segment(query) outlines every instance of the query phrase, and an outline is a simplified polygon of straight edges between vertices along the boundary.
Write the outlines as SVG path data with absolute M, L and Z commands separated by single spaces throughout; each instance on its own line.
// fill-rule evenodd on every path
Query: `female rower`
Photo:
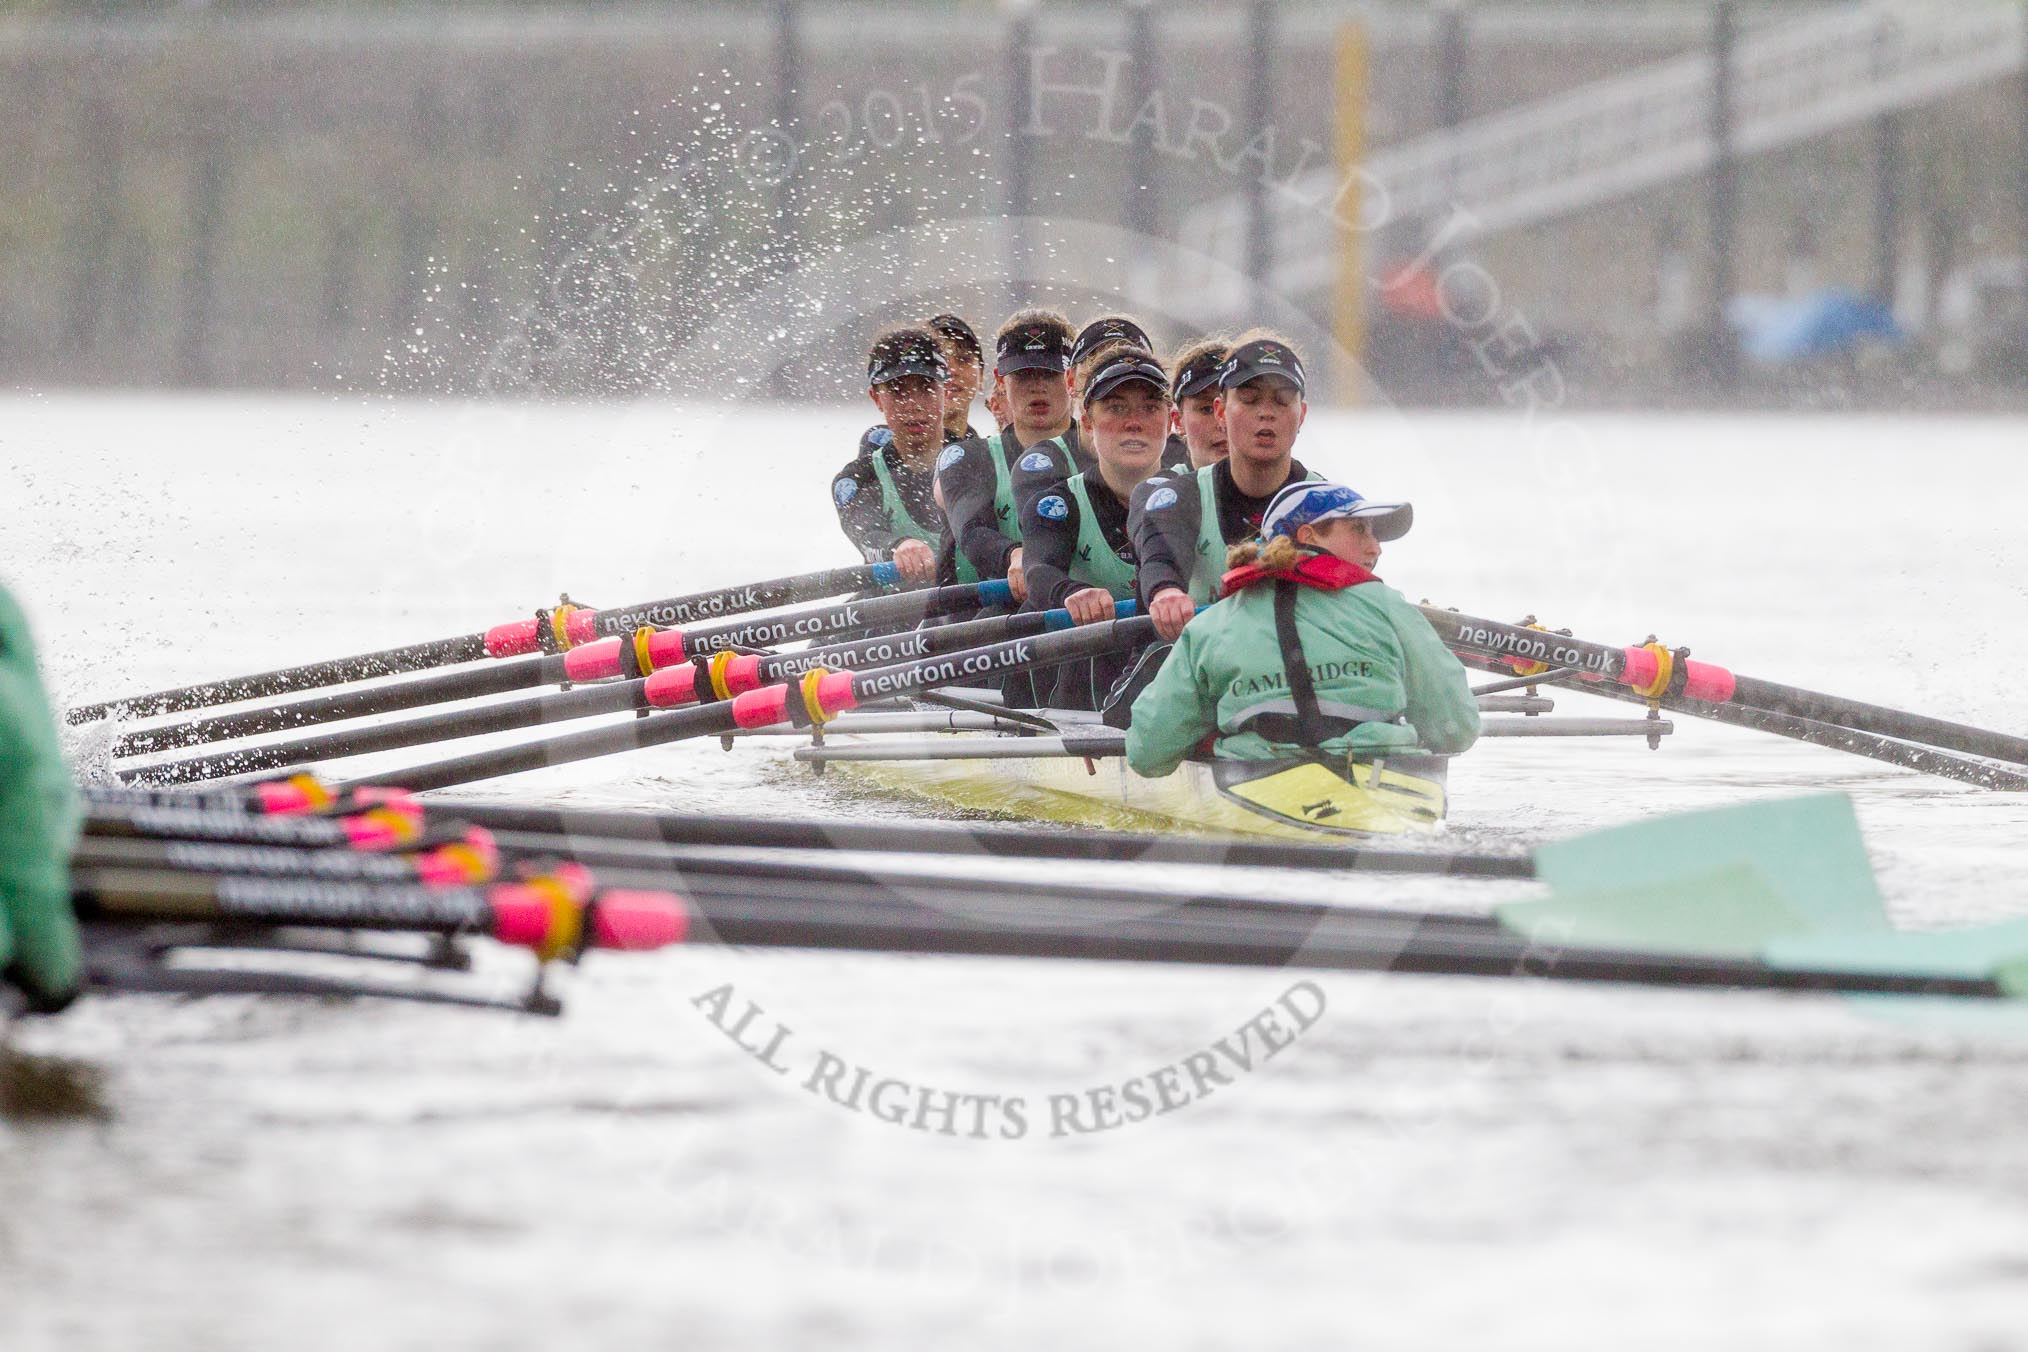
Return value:
M 858 455 L 833 479 L 832 496 L 842 529 L 869 562 L 892 558 L 906 581 L 926 584 L 937 576 L 937 547 L 944 530 L 944 518 L 934 498 L 934 464 L 943 442 L 944 388 L 949 372 L 933 335 L 927 329 L 908 327 L 884 331 L 873 344 L 868 357 L 869 396 L 885 420 L 862 437 Z
M 960 562 L 982 578 L 1007 578 L 1017 602 L 1026 596 L 1012 473 L 1025 448 L 1063 434 L 1070 429 L 1069 387 L 1066 374 L 1071 336 L 1068 322 L 1057 312 L 1031 309 L 1012 316 L 996 335 L 995 389 L 1011 415 L 1011 424 L 993 436 L 956 443 L 943 450 L 936 463 L 937 486 L 945 503 Z
M 1293 446 L 1307 413 L 1304 368 L 1292 345 L 1270 333 L 1258 330 L 1241 337 L 1219 369 L 1216 409 L 1227 433 L 1227 458 L 1141 488 L 1131 505 L 1129 529 L 1137 561 L 1138 597 L 1162 639 L 1173 641 L 1199 605 L 1215 598 L 1227 547 L 1255 536 L 1270 500 L 1287 485 L 1313 477 L 1293 456 Z
M 1086 434 L 1076 419 L 1083 407 L 1079 373 L 1091 370 L 1093 358 L 1103 351 L 1126 346 L 1152 354 L 1155 348 L 1138 322 L 1128 315 L 1103 315 L 1085 325 L 1071 343 L 1069 355 L 1069 403 L 1072 419 L 1061 435 L 1036 443 L 1015 462 L 1011 491 L 1018 515 L 1025 516 L 1038 498 L 1051 491 L 1073 474 L 1091 472 L 1097 465 Z
M 945 313 L 933 316 L 925 325 L 937 339 L 950 373 L 945 386 L 944 437 L 946 444 L 958 442 L 978 435 L 969 422 L 970 411 L 983 383 L 983 353 L 979 338 L 967 322 L 957 314 Z
M 1223 599 L 1185 628 L 1165 663 L 1133 705 L 1126 750 L 1131 768 L 1149 778 L 1170 773 L 1205 737 L 1216 735 L 1216 756 L 1250 761 L 1320 754 L 1361 757 L 1417 749 L 1437 753 L 1464 752 L 1479 736 L 1479 715 L 1464 670 L 1417 608 L 1371 573 L 1383 543 L 1405 535 L 1413 521 L 1410 505 L 1369 502 L 1348 488 L 1319 481 L 1291 483 L 1275 495 L 1263 520 L 1264 545 L 1244 544 L 1230 552 Z
M 71 905 L 68 863 L 77 828 L 78 812 L 71 776 L 61 756 L 54 723 L 37 669 L 25 618 L 7 591 L 0 587 L 0 984 L 11 985 L 27 996 L 30 1006 L 45 1011 L 61 1008 L 75 998 L 82 980 L 80 943 Z
M 1083 422 L 1096 463 L 1094 471 L 1071 474 L 1022 504 L 1020 518 L 1031 609 L 1066 608 L 1076 624 L 1093 623 L 1114 617 L 1116 601 L 1134 597 L 1135 570 L 1127 534 L 1127 503 L 1134 489 L 1162 467 L 1169 410 L 1167 374 L 1149 351 L 1117 342 L 1093 352 L 1076 375 L 1083 402 Z M 1117 675 L 1122 662 L 1111 658 L 1065 664 L 1049 703 L 1059 708 L 1096 709 Z
M 1171 420 L 1172 440 L 1181 439 L 1189 470 L 1197 470 L 1226 458 L 1229 443 L 1218 405 L 1218 374 L 1232 347 L 1225 339 L 1204 339 L 1184 349 L 1175 357 Z M 1184 464 L 1184 457 L 1170 456 L 1164 462 L 1173 465 Z

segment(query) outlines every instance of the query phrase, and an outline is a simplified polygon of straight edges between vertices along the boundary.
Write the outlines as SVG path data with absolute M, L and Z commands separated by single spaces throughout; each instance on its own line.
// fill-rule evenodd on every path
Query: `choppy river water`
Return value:
M 19 1051 L 56 1059 L 97 1094 L 98 1114 L 0 1122 L 0 1348 L 882 1347 L 1649 1347 L 2028 1348 L 2028 1042 L 1920 1020 L 1883 1021 L 1838 1001 L 1400 977 L 1253 972 L 702 950 L 586 963 L 560 1022 L 394 1005 L 107 1000 L 13 1031 Z M 850 561 L 824 490 L 866 420 L 859 409 L 466 406 L 314 400 L 13 398 L 3 402 L 0 573 L 30 607 L 59 699 L 76 702 L 476 629 L 554 599 L 614 604 Z M 2028 534 L 2020 524 L 2028 425 L 2017 421 L 1587 418 L 1534 429 L 1504 418 L 1317 413 L 1298 454 L 1371 495 L 1414 499 L 1418 525 L 1378 570 L 1410 596 L 1622 642 L 1654 634 L 1742 672 L 2014 730 L 2028 724 Z M 2028 804 L 1828 752 L 1685 720 L 1671 742 L 1488 742 L 1453 771 L 1457 840 L 1508 848 L 1654 812 L 1838 786 L 1854 796 L 1896 917 L 1930 925 L 2028 912 Z M 540 772 L 487 787 L 512 798 L 850 817 L 925 810 L 813 780 L 768 750 L 708 745 Z M 1147 1081 L 1287 998 L 1308 1026 L 1286 1051 L 1177 1111 L 1104 1133 L 1059 1124 L 1051 1098 Z M 944 1135 L 836 1102 L 815 1073 L 827 1058 L 878 1079 L 996 1098 L 1025 1110 L 1026 1129 Z M 697 1001 L 727 984 L 785 1036 L 779 1073 L 725 1036 Z M 1347 900 L 1481 906 L 1494 892 L 1362 877 L 1327 884 Z

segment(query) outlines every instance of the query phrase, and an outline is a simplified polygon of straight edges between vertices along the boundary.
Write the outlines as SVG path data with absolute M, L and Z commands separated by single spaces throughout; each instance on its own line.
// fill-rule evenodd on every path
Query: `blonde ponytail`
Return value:
M 1227 571 L 1257 563 L 1270 570 L 1284 571 L 1296 568 L 1308 553 L 1287 536 L 1277 536 L 1264 545 L 1258 540 L 1243 541 L 1230 547 L 1225 560 Z

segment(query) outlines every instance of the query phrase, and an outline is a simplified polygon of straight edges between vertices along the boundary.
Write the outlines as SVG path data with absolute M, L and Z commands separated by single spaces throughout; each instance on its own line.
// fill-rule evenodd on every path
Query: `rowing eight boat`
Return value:
M 966 810 L 982 810 L 1056 823 L 1116 830 L 1197 831 L 1328 843 L 1432 835 L 1446 818 L 1448 757 L 1417 752 L 1369 760 L 1189 760 L 1168 776 L 1150 779 L 1135 774 L 1124 759 L 1124 734 L 1099 722 L 1095 714 L 1056 710 L 997 713 L 983 707 L 975 713 L 850 714 L 793 754 L 820 769 L 836 766 L 883 791 L 901 792 Z M 1656 739 L 1672 730 L 1659 720 L 1540 718 L 1552 702 L 1534 697 L 1501 699 L 1487 696 L 1481 706 L 1527 716 L 1483 723 L 1484 736 L 1633 735 Z M 903 739 L 895 734 L 926 732 L 934 736 Z

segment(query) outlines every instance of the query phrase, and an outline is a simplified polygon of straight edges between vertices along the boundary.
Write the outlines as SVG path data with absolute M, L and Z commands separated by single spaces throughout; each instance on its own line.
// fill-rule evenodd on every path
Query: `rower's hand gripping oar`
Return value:
M 66 722 L 76 725 L 111 716 L 143 717 L 289 693 L 482 659 L 561 651 L 598 636 L 626 634 L 646 625 L 681 625 L 814 600 L 872 587 L 894 589 L 902 582 L 897 566 L 888 562 L 804 574 L 601 611 L 578 607 L 565 600 L 553 609 L 538 610 L 532 619 L 512 622 L 478 633 L 81 706 L 66 712 Z

